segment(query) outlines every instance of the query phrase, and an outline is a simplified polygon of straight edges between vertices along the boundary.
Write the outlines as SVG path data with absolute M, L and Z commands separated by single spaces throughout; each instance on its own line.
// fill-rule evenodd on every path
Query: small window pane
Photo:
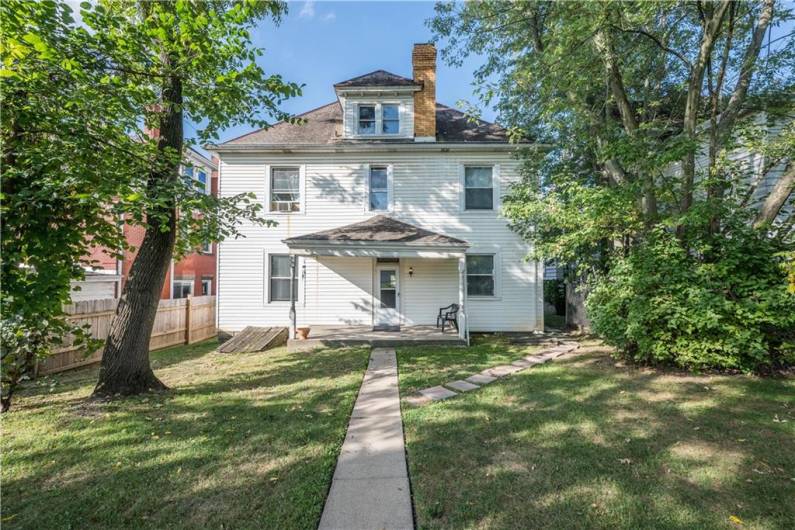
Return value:
M 185 166 L 183 170 L 183 175 L 187 176 L 192 178 L 194 169 L 192 166 Z
M 386 290 L 381 290 L 381 308 L 396 308 L 396 291 L 392 289 Z
M 370 188 L 373 189 L 385 190 L 387 187 L 388 179 L 387 168 L 379 167 L 375 167 L 370 169 Z
M 384 120 L 397 120 L 399 116 L 398 108 L 399 110 L 398 104 L 384 104 L 382 106 L 383 116 Z
M 388 192 L 384 191 L 371 191 L 370 196 L 370 210 L 382 210 L 384 211 L 388 209 Z
M 392 270 L 384 270 L 380 272 L 380 288 L 396 288 L 396 272 Z
M 492 167 L 465 167 L 465 188 L 492 188 Z
M 384 134 L 395 134 L 399 133 L 400 126 L 399 119 L 399 106 L 395 104 L 384 104 L 382 107 L 382 128 Z
M 473 296 L 493 296 L 494 292 L 494 281 L 492 276 L 468 276 L 467 283 L 468 295 Z
M 358 110 L 359 114 L 358 129 L 359 134 L 375 134 L 375 106 L 368 105 L 366 106 L 360 106 Z
M 275 255 L 271 255 L 271 276 L 275 278 L 279 277 L 284 278 L 284 277 L 289 278 L 290 276 L 290 260 L 289 256 Z
M 359 118 L 362 120 L 375 120 L 375 106 L 359 106 Z
M 471 255 L 467 257 L 467 274 L 493 274 L 493 256 L 487 255 Z
M 470 210 L 488 210 L 493 209 L 493 190 L 484 188 L 476 188 L 474 189 L 467 189 L 465 193 L 465 209 Z
M 271 279 L 271 301 L 290 301 L 290 279 Z

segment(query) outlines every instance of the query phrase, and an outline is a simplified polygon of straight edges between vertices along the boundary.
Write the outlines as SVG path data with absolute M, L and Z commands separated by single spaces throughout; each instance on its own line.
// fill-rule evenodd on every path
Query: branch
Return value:
M 738 115 L 746 95 L 765 33 L 772 19 L 775 0 L 765 0 L 764 4 L 751 40 L 744 55 L 739 77 L 725 110 L 722 114 L 718 123 L 719 137 L 723 138 L 732 127 Z
M 614 25 L 610 26 L 622 32 L 638 34 L 642 35 L 653 41 L 658 47 L 664 51 L 673 55 L 681 61 L 689 70 L 693 69 L 692 63 L 681 53 L 667 46 L 654 35 L 642 29 L 632 29 L 624 28 Z

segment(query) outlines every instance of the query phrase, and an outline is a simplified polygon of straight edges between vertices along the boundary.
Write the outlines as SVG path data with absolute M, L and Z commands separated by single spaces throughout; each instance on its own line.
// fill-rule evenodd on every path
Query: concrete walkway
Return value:
M 369 364 L 351 418 L 335 471 L 332 484 L 319 525 L 319 530 L 413 529 L 413 517 L 405 455 L 398 386 L 396 354 L 394 348 L 377 348 L 372 351 Z

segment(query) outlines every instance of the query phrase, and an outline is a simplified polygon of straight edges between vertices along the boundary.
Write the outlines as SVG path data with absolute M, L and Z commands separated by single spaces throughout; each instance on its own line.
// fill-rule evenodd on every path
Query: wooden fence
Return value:
M 180 299 L 160 300 L 150 340 L 150 351 L 182 344 L 190 344 L 216 336 L 215 317 L 216 300 L 214 296 L 204 296 Z M 93 338 L 103 339 L 107 337 L 117 304 L 119 299 L 100 299 L 75 302 L 64 308 L 69 315 L 68 321 L 78 325 L 89 324 Z M 39 362 L 37 369 L 38 374 L 49 374 L 99 362 L 102 354 L 102 348 L 87 356 L 83 351 L 68 345 L 60 348 L 51 356 Z

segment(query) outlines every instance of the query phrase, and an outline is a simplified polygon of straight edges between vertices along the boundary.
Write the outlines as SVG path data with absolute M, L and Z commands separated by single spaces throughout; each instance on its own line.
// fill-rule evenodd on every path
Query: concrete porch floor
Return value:
M 447 327 L 443 334 L 440 328 L 430 325 L 402 326 L 399 331 L 374 331 L 372 327 L 363 325 L 339 326 L 310 325 L 311 330 L 308 339 L 304 340 L 291 339 L 287 341 L 288 351 L 306 351 L 322 347 L 334 347 L 368 345 L 374 347 L 392 347 L 404 345 L 432 345 L 465 346 L 465 341 L 459 338 L 457 331 L 451 327 Z

